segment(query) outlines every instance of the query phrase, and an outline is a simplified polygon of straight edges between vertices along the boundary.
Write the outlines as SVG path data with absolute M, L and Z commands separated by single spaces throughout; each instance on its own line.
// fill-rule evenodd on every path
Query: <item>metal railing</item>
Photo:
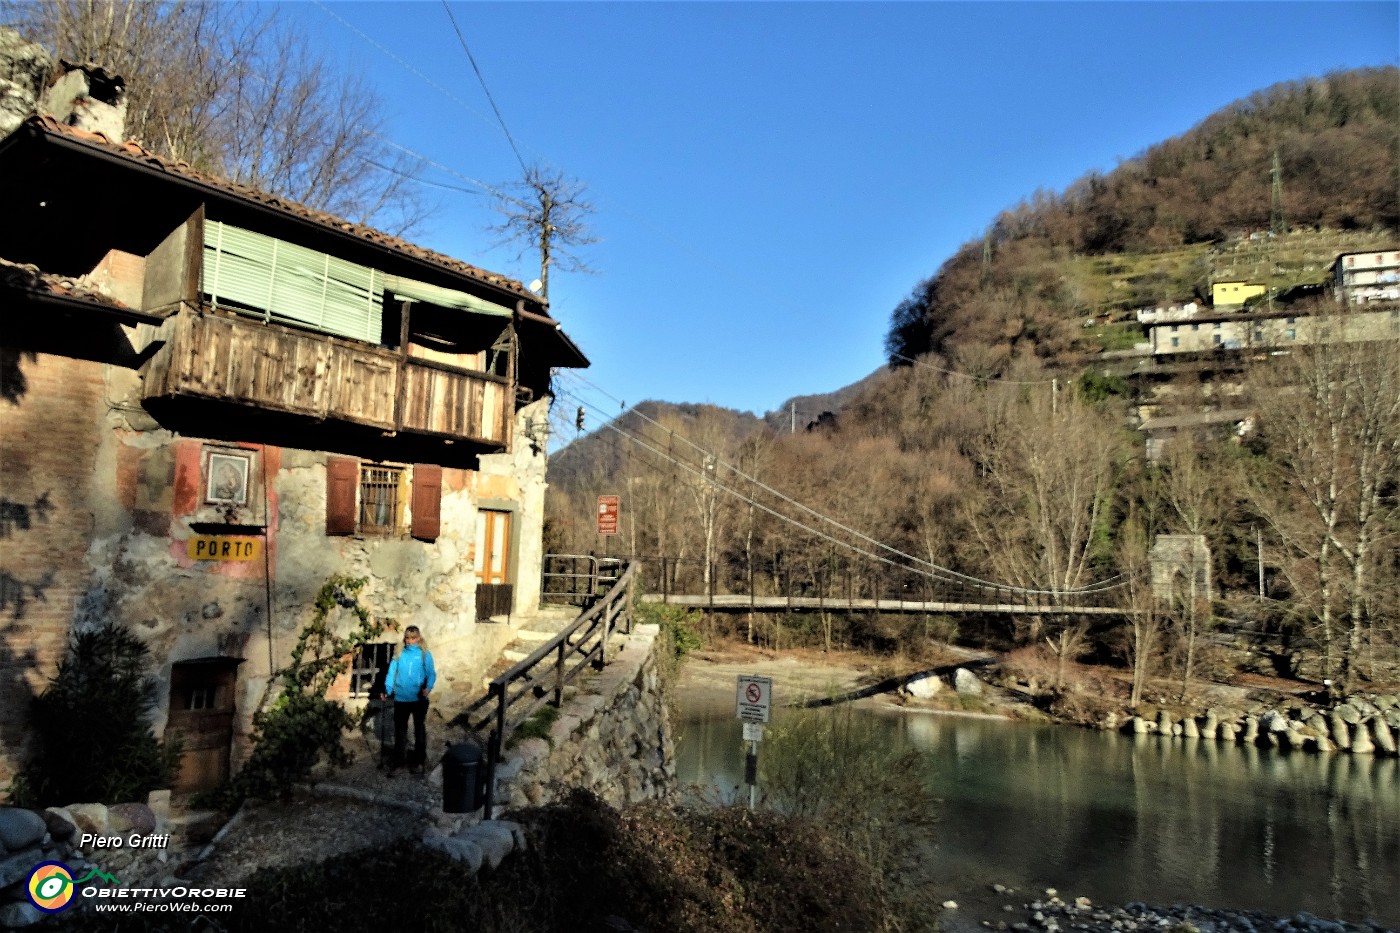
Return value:
M 510 734 L 546 704 L 559 708 L 562 704 L 564 689 L 587 665 L 599 670 L 608 662 L 608 640 L 614 632 L 632 633 L 632 606 L 637 575 L 634 567 L 619 563 L 620 575 L 612 578 L 612 585 L 571 623 L 525 658 L 492 680 L 486 695 L 470 707 L 457 721 L 473 733 L 487 735 L 486 793 L 484 819 L 491 819 L 494 804 L 495 772 Z M 594 579 L 600 579 L 598 568 L 595 564 Z
M 624 559 L 576 554 L 544 554 L 542 578 L 542 598 L 563 603 L 577 603 L 585 606 L 617 582 L 627 564 Z

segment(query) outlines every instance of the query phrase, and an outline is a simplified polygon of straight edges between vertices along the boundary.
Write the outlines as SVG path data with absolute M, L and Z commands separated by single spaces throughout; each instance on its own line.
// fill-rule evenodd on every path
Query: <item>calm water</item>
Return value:
M 949 890 L 984 890 L 991 881 L 1026 890 L 1055 886 L 1065 893 L 1104 902 L 1198 903 L 1210 906 L 1256 908 L 1287 915 L 1302 911 L 1354 921 L 1369 919 L 1400 929 L 1400 760 L 1370 756 L 1286 754 L 1191 740 L 1105 734 L 1078 729 L 916 713 L 864 710 L 857 713 L 891 742 L 926 752 L 943 806 L 933 840 L 930 868 Z M 678 728 L 679 780 L 731 794 L 741 781 L 744 743 L 731 705 L 688 710 Z

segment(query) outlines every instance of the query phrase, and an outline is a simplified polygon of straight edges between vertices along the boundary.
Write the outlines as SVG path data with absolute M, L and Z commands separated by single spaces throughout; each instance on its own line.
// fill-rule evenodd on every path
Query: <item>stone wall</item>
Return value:
M 603 671 L 576 681 L 577 691 L 567 699 L 547 739 L 528 739 L 506 752 L 496 772 L 495 809 L 542 805 L 557 799 L 572 788 L 588 789 L 613 806 L 668 795 L 675 783 L 673 736 L 658 674 L 659 652 L 666 649 L 657 625 L 639 625 Z

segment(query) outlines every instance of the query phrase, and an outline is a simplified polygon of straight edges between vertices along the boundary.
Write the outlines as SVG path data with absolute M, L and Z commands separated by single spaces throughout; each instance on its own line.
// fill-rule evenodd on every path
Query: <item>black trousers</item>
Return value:
M 395 740 L 393 762 L 395 766 L 406 764 L 412 767 L 423 766 L 426 756 L 426 727 L 425 720 L 429 702 L 426 697 L 410 702 L 394 701 Z M 414 723 L 414 748 L 409 757 L 405 760 L 405 751 L 407 736 L 407 726 L 411 715 Z

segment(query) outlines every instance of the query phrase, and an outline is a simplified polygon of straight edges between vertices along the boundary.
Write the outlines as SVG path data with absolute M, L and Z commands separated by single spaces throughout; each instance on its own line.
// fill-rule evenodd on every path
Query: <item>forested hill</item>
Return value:
M 1374 232 L 1379 239 L 1392 239 L 1400 221 L 1400 69 L 1386 67 L 1355 70 L 1272 86 L 1222 109 L 1182 135 L 1157 144 L 1107 174 L 1089 173 L 1060 194 L 1041 192 L 997 217 L 982 239 L 965 244 L 894 311 L 886 342 L 892 364 L 933 350 L 977 369 L 997 370 L 1022 353 L 1054 358 L 1084 345 L 1079 328 L 1085 317 L 1123 309 L 1129 302 L 1188 299 L 1207 289 L 1213 272 L 1211 246 L 1281 226 L 1290 231 Z M 1126 259 L 1108 268 L 1085 260 L 1112 254 Z M 1281 199 L 1276 212 L 1273 181 L 1276 156 Z M 1155 265 L 1136 262 L 1139 256 L 1168 255 Z M 1098 281 L 1106 276 L 1116 285 L 1135 285 L 1115 292 Z
M 717 449 L 753 433 L 763 422 L 752 414 L 707 404 L 679 404 L 656 401 L 644 401 L 621 414 L 612 424 L 623 433 L 595 423 L 589 424 L 590 433 L 582 434 L 549 459 L 548 482 L 566 489 L 584 488 L 598 478 L 624 476 L 644 461 L 649 464 L 662 462 L 675 445 L 673 433 L 695 444 L 708 444 Z M 608 418 L 606 414 L 594 413 L 588 417 L 596 421 Z M 663 452 L 659 453 L 642 447 L 643 442 Z M 692 450 L 683 451 L 691 459 Z

